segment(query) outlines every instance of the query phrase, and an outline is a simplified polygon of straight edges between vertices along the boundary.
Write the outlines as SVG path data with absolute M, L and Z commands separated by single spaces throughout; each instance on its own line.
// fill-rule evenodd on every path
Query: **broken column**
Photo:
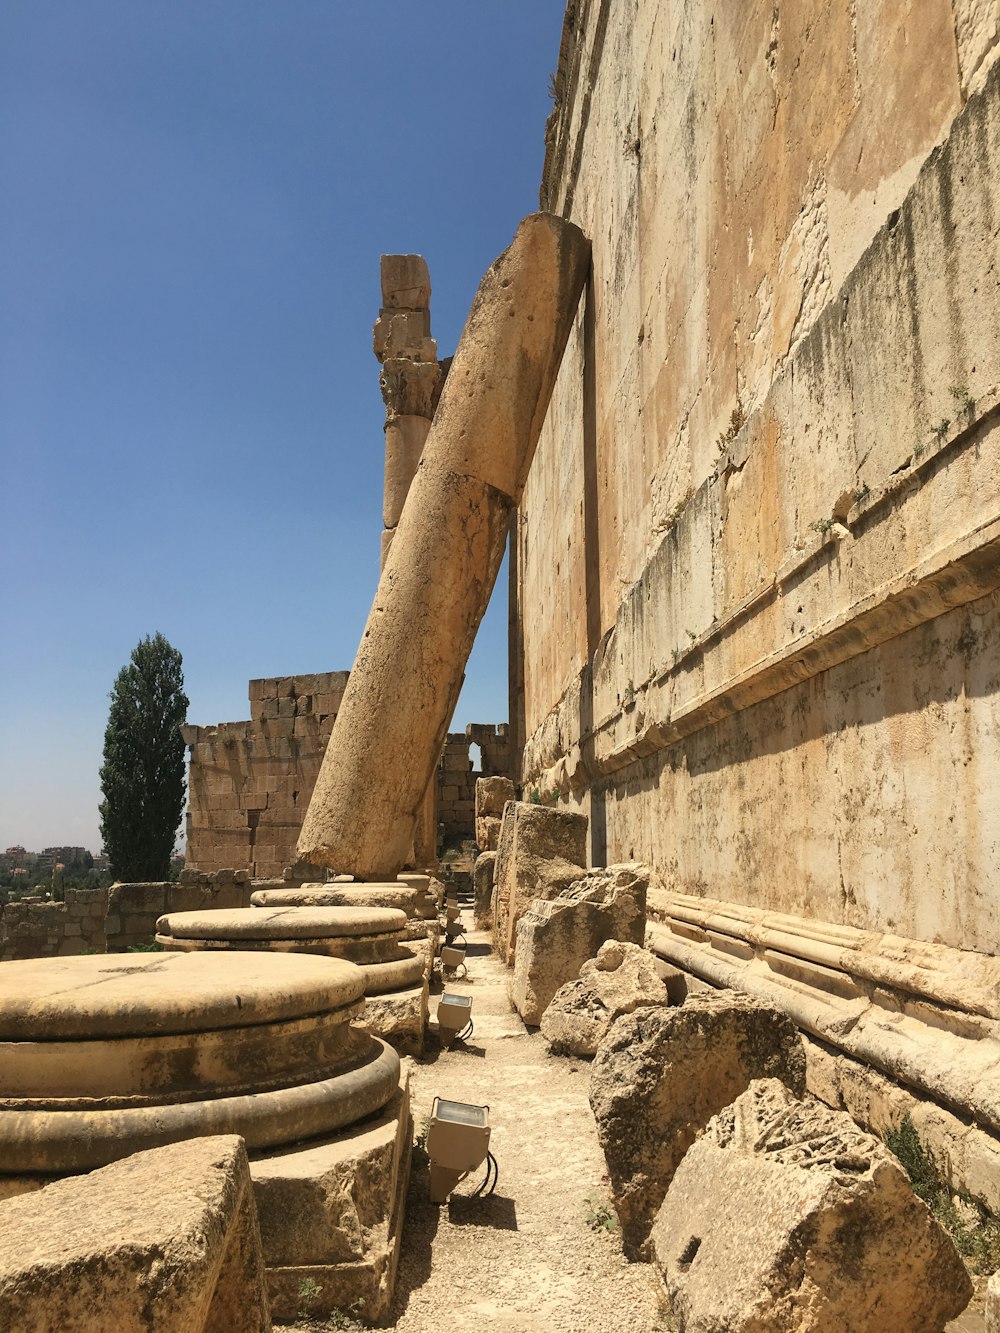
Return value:
M 373 331 L 373 351 L 382 368 L 380 385 L 386 409 L 383 520 L 380 569 L 383 567 L 425 444 L 447 367 L 437 361 L 437 348 L 430 329 L 430 279 L 426 262 L 421 255 L 381 255 L 380 260 L 382 307 Z M 437 782 L 432 777 L 420 807 L 415 826 L 411 861 L 417 866 L 432 867 L 437 863 Z
M 793 1333 L 805 1329 L 851 1330 L 860 1333 L 906 1330 L 910 1333 L 937 1333 L 963 1310 L 973 1293 L 970 1280 L 953 1243 L 913 1191 L 902 1167 L 880 1141 L 859 1129 L 847 1114 L 830 1110 L 811 1098 L 800 1101 L 778 1080 L 761 1080 L 715 1117 L 680 1163 L 655 1222 L 651 1239 L 655 1262 L 682 1327 L 694 1333 L 725 1329 L 730 1333 Z
M 520 499 L 589 265 L 589 244 L 575 225 L 543 212 L 523 220 L 511 245 L 487 271 L 472 307 L 390 547 L 377 592 L 300 835 L 298 849 L 301 857 L 364 878 L 392 878 L 407 860 L 422 799 L 432 779 L 472 645 L 502 561 L 511 514 Z

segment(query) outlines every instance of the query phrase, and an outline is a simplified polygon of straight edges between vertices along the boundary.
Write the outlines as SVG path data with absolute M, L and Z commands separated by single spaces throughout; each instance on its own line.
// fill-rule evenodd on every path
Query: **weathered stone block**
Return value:
M 394 254 L 380 256 L 380 274 L 383 306 L 389 309 L 427 309 L 430 301 L 431 286 L 428 266 L 423 256 L 415 254 Z
M 598 1048 L 591 1071 L 590 1100 L 607 1164 L 626 1255 L 645 1258 L 649 1231 L 679 1162 L 711 1118 L 732 1102 L 757 1078 L 780 1077 L 798 1096 L 805 1092 L 806 1059 L 802 1043 L 794 1024 L 781 1012 L 733 991 L 691 996 L 681 1007 L 643 1008 L 614 1021 Z
M 643 1007 L 670 1003 L 668 989 L 659 975 L 652 954 L 632 943 L 610 940 L 600 947 L 596 956 L 582 965 L 579 978 L 560 987 L 542 1015 L 540 1028 L 553 1053 L 593 1057 L 600 1042 L 615 1019 Z
M 260 1333 L 271 1328 L 257 1218 L 244 1143 L 234 1136 L 195 1139 L 143 1152 L 82 1176 L 58 1181 L 41 1190 L 5 1201 L 0 1208 L 0 1327 L 25 1333 L 44 1333 L 55 1328 L 71 1333 L 135 1333 L 154 1328 L 160 1333 Z
M 474 896 L 474 923 L 477 930 L 489 929 L 492 923 L 491 907 L 493 891 L 495 863 L 497 855 L 496 851 L 488 851 L 480 854 L 475 861 L 473 874 Z
M 849 1330 L 859 1333 L 905 1330 L 909 1333 L 937 1333 L 964 1308 L 973 1293 L 970 1280 L 953 1244 L 912 1189 L 900 1164 L 876 1138 L 860 1130 L 846 1114 L 830 1110 L 811 1098 L 800 1102 L 779 1080 L 757 1080 L 713 1120 L 679 1165 L 650 1235 L 654 1260 L 686 1333 L 796 1333 L 800 1330 Z
M 481 852 L 497 850 L 500 824 L 506 802 L 515 800 L 515 785 L 510 779 L 502 776 L 492 776 L 478 779 L 475 786 L 475 816 L 476 842 Z
M 642 944 L 645 928 L 645 904 L 650 875 L 648 867 L 633 863 L 591 871 L 573 882 L 569 888 L 548 901 L 534 901 L 518 922 L 511 997 L 525 1023 L 537 1026 L 559 988 L 578 977 L 585 962 L 595 956 L 603 943 L 610 939 Z
M 322 1316 L 338 1309 L 356 1311 L 370 1321 L 383 1319 L 392 1301 L 412 1147 L 412 1130 L 408 1086 L 405 1082 L 378 1118 L 365 1122 L 342 1134 L 257 1158 L 251 1166 L 274 1316 L 290 1322 L 303 1313 Z
M 492 908 L 494 944 L 504 961 L 511 963 L 515 946 L 517 922 L 532 900 L 554 898 L 580 876 L 586 863 L 587 819 L 584 815 L 512 800 L 505 806 L 498 843 Z

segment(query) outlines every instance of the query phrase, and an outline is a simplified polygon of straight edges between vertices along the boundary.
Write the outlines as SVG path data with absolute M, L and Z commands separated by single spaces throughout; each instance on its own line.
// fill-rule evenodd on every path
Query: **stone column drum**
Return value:
M 213 1135 L 239 1134 L 246 1143 L 259 1213 L 271 1306 L 278 1318 L 294 1318 L 303 1281 L 323 1294 L 314 1314 L 357 1305 L 367 1319 L 381 1319 L 391 1302 L 409 1165 L 411 1120 L 398 1054 L 355 1021 L 362 1013 L 364 977 L 359 968 L 341 959 L 288 953 L 175 953 L 148 955 L 99 955 L 5 963 L 0 970 L 0 1198 L 29 1192 L 60 1176 L 84 1173 L 140 1151 Z M 308 1235 L 295 1228 L 308 1213 Z
M 298 853 L 304 859 L 364 878 L 392 878 L 410 853 L 416 817 L 442 747 L 471 648 L 499 571 L 512 512 L 522 492 L 588 270 L 590 245 L 577 227 L 553 215 L 540 213 L 523 220 L 511 245 L 485 275 L 465 326 L 398 526 L 299 838 Z
M 425 952 L 406 947 L 400 941 L 408 918 L 399 908 L 355 906 L 271 906 L 260 908 L 166 914 L 158 920 L 156 940 L 168 951 L 199 952 L 258 951 L 320 955 L 352 961 L 364 976 L 364 1021 L 370 1030 L 405 1054 L 421 1054 L 428 1013 L 428 970 Z

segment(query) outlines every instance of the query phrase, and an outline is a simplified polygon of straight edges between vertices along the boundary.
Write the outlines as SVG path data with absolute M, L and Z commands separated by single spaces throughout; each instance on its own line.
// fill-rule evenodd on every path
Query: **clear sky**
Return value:
M 192 723 L 244 719 L 249 678 L 349 668 L 377 582 L 385 419 L 370 336 L 379 303 L 379 253 L 423 252 L 431 268 L 433 330 L 443 357 L 453 351 L 479 278 L 538 200 L 550 72 L 556 64 L 564 0 L 373 0 L 5 0 L 0 10 L 0 598 L 4 636 L 0 685 L 0 844 L 98 846 L 99 773 L 109 688 L 139 638 L 160 630 L 183 655 Z M 453 727 L 507 718 L 505 569 L 474 651 Z

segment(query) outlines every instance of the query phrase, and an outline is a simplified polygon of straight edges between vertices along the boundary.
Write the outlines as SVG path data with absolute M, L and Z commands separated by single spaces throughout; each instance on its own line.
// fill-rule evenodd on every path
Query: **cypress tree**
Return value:
M 115 680 L 104 743 L 101 783 L 104 798 L 99 807 L 104 848 L 114 877 L 126 881 L 165 881 L 185 798 L 184 745 L 180 729 L 185 720 L 189 700 L 183 690 L 182 657 L 159 632 L 140 641 Z

